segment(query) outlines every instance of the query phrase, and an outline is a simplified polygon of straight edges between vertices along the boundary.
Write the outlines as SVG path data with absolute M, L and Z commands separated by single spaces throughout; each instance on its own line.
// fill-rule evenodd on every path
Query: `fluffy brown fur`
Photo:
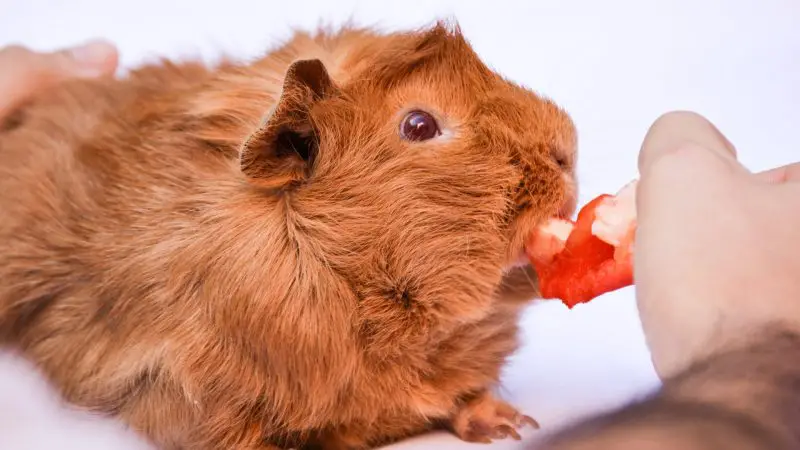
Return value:
M 531 267 L 510 268 L 520 253 L 525 231 L 549 216 L 572 213 L 575 193 L 572 179 L 576 140 L 571 119 L 553 103 L 499 77 L 479 60 L 457 28 L 439 24 L 417 32 L 382 34 L 360 28 L 296 35 L 285 45 L 249 65 L 224 64 L 212 70 L 195 63 L 163 63 L 138 69 L 122 80 L 76 82 L 41 94 L 17 113 L 0 137 L 0 328 L 4 340 L 22 349 L 75 404 L 117 416 L 165 449 L 248 449 L 278 447 L 364 448 L 377 445 L 446 425 L 466 440 L 484 440 L 509 434 L 523 416 L 490 394 L 505 361 L 516 347 L 519 310 L 536 294 Z M 444 133 L 432 141 L 408 142 L 398 136 L 399 121 L 410 108 L 422 108 L 437 117 Z

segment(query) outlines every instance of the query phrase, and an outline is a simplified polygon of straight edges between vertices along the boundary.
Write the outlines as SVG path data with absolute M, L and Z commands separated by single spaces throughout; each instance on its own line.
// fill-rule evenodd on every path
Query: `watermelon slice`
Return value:
M 526 253 L 538 275 L 541 296 L 546 299 L 559 299 L 569 308 L 589 301 L 603 294 L 629 286 L 633 284 L 633 244 L 636 227 L 635 193 L 637 181 L 632 181 L 615 195 L 604 194 L 595 198 L 581 209 L 575 222 L 559 219 L 553 219 L 543 225 L 533 233 L 526 243 Z

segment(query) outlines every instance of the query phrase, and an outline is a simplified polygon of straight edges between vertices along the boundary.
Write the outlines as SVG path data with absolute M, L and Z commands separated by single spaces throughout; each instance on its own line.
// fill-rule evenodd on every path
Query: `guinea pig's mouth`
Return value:
M 526 243 L 530 234 L 547 220 L 536 223 L 534 227 L 528 228 L 528 233 L 523 234 L 520 244 L 513 249 L 507 263 L 503 269 L 502 277 L 497 290 L 499 297 L 514 302 L 525 302 L 538 295 L 538 275 L 528 255 L 526 248 Z M 549 217 L 562 218 L 566 215 L 560 212 Z M 565 217 L 569 217 L 568 213 Z
M 533 233 L 552 219 L 571 219 L 577 209 L 578 192 L 574 176 L 569 174 L 564 174 L 564 181 L 565 193 L 560 205 L 556 204 L 557 211 L 550 210 L 548 214 L 542 214 L 533 210 L 523 211 L 516 219 L 516 225 L 514 230 L 501 281 L 498 291 L 502 298 L 515 298 L 521 301 L 529 300 L 538 290 L 538 276 L 529 257 L 525 247 L 531 239 Z
M 575 195 L 570 195 L 563 203 L 561 207 L 556 213 L 541 220 L 535 222 L 532 227 L 526 227 L 522 232 L 522 237 L 515 242 L 519 242 L 513 250 L 509 259 L 509 263 L 504 268 L 504 273 L 507 274 L 511 272 L 531 265 L 526 248 L 526 244 L 530 238 L 531 234 L 542 225 L 552 219 L 570 219 L 573 215 L 576 209 L 577 199 Z
M 534 231 L 531 230 L 523 236 L 526 236 L 521 239 L 521 244 L 512 250 L 509 261 L 503 269 L 504 275 L 505 277 L 510 273 L 532 265 L 526 248 L 526 244 L 529 239 L 529 235 Z M 541 225 L 537 224 L 534 229 Z M 557 215 L 556 217 L 561 217 Z

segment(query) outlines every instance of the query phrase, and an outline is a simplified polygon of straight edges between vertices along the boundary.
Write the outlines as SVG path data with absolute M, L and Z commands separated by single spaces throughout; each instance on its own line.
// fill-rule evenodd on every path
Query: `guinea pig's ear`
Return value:
M 310 116 L 311 109 L 317 101 L 337 94 L 338 90 L 322 62 L 317 59 L 297 60 L 290 65 L 285 75 L 282 91 L 275 107 L 256 131 L 250 135 L 240 150 L 240 166 L 243 173 L 255 184 L 269 188 L 279 188 L 288 187 L 305 179 L 308 175 L 318 151 L 318 138 Z

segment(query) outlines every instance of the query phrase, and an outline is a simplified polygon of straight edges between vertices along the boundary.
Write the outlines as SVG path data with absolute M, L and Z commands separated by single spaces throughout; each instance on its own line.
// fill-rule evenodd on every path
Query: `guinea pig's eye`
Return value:
M 400 134 L 402 138 L 411 141 L 423 141 L 431 139 L 441 134 L 439 127 L 434 117 L 430 114 L 420 110 L 416 110 L 408 113 L 403 119 L 400 126 Z

